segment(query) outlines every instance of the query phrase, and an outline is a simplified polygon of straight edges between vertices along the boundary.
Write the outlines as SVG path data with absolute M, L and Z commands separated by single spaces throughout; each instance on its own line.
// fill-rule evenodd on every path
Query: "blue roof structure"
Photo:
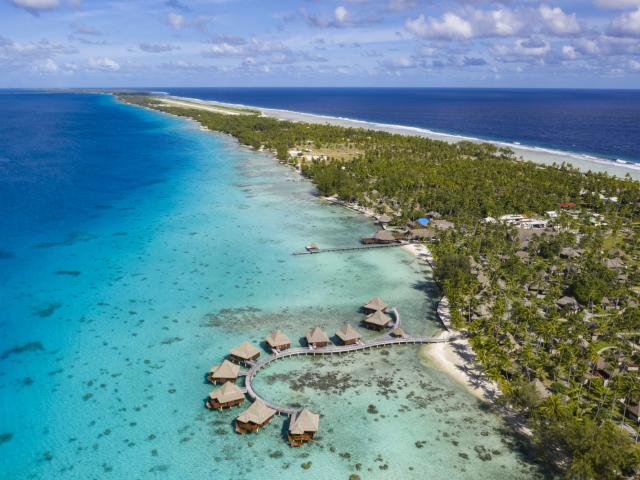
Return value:
M 430 223 L 430 219 L 422 217 L 420 218 L 418 218 L 417 221 L 418 223 L 424 226 L 428 225 Z

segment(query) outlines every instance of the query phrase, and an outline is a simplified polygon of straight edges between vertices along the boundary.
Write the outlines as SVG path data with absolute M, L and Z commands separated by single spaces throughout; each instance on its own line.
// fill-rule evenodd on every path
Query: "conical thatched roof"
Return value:
M 211 376 L 214 378 L 237 378 L 240 370 L 240 366 L 233 363 L 225 359 L 221 365 L 213 366 L 210 371 Z
M 237 420 L 243 423 L 248 423 L 261 424 L 265 422 L 275 415 L 276 411 L 273 409 L 265 405 L 265 403 L 261 400 L 256 400 L 251 406 L 237 417 Z
M 277 330 L 266 336 L 265 341 L 272 347 L 276 347 L 284 345 L 290 345 L 291 341 L 288 336 L 279 330 Z
M 257 354 L 260 355 L 260 350 L 248 342 L 245 342 L 238 347 L 230 350 L 230 353 L 234 356 L 243 359 L 249 359 L 253 357 Z
M 377 310 L 376 312 L 366 317 L 364 321 L 367 323 L 378 326 L 386 326 L 391 320 L 391 318 L 380 310 Z
M 377 311 L 386 309 L 389 306 L 384 303 L 380 297 L 375 297 L 363 306 L 365 309 Z
M 406 334 L 404 330 L 400 327 L 396 327 L 398 328 L 394 328 L 391 333 L 394 337 L 402 337 L 406 336 Z
M 230 382 L 226 382 L 222 387 L 209 393 L 209 399 L 216 400 L 220 403 L 226 403 L 244 398 L 244 394 L 238 386 Z
M 307 332 L 305 336 L 308 343 L 329 342 L 329 339 L 325 332 L 319 327 L 314 327 Z
M 386 230 L 381 230 L 375 233 L 374 237 L 375 239 L 381 241 L 395 241 L 396 239 L 395 237 L 390 231 Z
M 312 412 L 307 409 L 303 409 L 302 411 L 294 415 L 289 426 L 289 433 L 296 435 L 301 435 L 307 432 L 317 432 L 319 425 L 319 415 Z
M 336 332 L 336 336 L 343 341 L 349 341 L 356 340 L 361 338 L 361 336 L 350 324 L 346 324 Z

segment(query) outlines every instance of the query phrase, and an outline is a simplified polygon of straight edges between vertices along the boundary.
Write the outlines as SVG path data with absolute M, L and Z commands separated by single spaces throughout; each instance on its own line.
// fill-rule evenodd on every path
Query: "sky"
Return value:
M 640 0 L 510 0 L 496 1 L 474 0 L 156 0 L 0 0 L 0 87 L 122 87 L 203 86 L 358 86 L 481 87 L 640 88 Z

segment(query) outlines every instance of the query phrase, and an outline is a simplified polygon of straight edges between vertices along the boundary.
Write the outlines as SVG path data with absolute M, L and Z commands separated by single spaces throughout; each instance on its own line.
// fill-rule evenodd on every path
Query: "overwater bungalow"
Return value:
M 380 297 L 375 297 L 362 306 L 362 310 L 373 313 L 377 311 L 385 311 L 389 307 L 383 301 Z
M 251 406 L 236 418 L 236 432 L 241 434 L 259 431 L 260 428 L 268 424 L 276 413 L 277 411 L 269 407 L 261 400 L 256 400 Z
M 346 324 L 336 332 L 336 335 L 341 341 L 344 345 L 349 345 L 358 343 L 362 337 L 350 324 Z
M 206 407 L 209 409 L 217 409 L 230 408 L 241 404 L 245 398 L 244 394 L 238 386 L 231 382 L 226 382 L 222 387 L 209 393 L 206 403 Z
M 221 365 L 217 365 L 212 367 L 207 377 L 210 382 L 214 384 L 229 382 L 235 382 L 239 374 L 240 370 L 240 366 L 233 363 L 225 359 Z
M 327 335 L 321 328 L 316 326 L 308 331 L 305 336 L 308 346 L 316 348 L 323 347 L 329 345 L 330 341 Z
M 361 239 L 361 242 L 366 245 L 367 244 L 388 244 L 397 243 L 398 239 L 393 235 L 393 233 L 388 230 L 380 230 L 372 237 L 365 237 Z
M 288 336 L 279 330 L 276 330 L 270 334 L 265 338 L 265 342 L 268 344 L 272 351 L 280 351 L 285 350 L 291 347 L 291 341 Z
M 398 338 L 401 338 L 406 336 L 406 334 L 404 330 L 400 327 L 396 327 L 390 332 L 391 336 Z
M 390 317 L 381 311 L 379 310 L 374 313 L 364 318 L 363 323 L 366 327 L 376 330 L 381 330 L 388 327 L 392 321 Z
M 307 409 L 303 409 L 302 411 L 295 413 L 291 418 L 288 433 L 288 439 L 290 446 L 300 446 L 309 441 L 313 440 L 319 427 L 319 415 L 312 412 Z
M 229 358 L 233 361 L 238 362 L 254 361 L 258 358 L 260 354 L 260 350 L 256 347 L 248 342 L 245 342 L 238 347 L 230 350 Z

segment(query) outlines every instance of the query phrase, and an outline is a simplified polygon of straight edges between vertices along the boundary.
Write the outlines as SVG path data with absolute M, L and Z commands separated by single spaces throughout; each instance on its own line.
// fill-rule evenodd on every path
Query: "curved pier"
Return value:
M 375 339 L 350 345 L 344 345 L 340 346 L 334 345 L 318 348 L 303 347 L 293 348 L 269 356 L 256 362 L 246 362 L 250 367 L 245 376 L 245 384 L 246 392 L 252 400 L 261 400 L 269 407 L 275 410 L 280 414 L 291 415 L 300 410 L 300 408 L 280 406 L 272 403 L 260 396 L 253 388 L 253 381 L 256 374 L 271 363 L 277 360 L 295 356 L 308 355 L 332 355 L 396 345 L 413 345 L 433 343 L 444 343 L 450 341 L 453 336 L 439 337 L 415 336 L 407 335 L 397 338 L 392 337 L 387 333 Z M 396 326 L 400 325 L 400 316 L 395 307 L 392 311 L 396 319 Z

